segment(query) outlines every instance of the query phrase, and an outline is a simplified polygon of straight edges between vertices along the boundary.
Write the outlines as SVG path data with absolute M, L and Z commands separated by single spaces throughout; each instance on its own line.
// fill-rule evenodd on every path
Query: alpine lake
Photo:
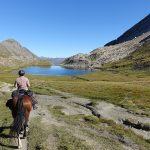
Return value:
M 23 68 L 26 73 L 26 74 L 35 75 L 51 76 L 74 76 L 86 74 L 94 71 L 91 70 L 79 69 L 74 69 L 66 68 L 59 66 L 44 67 L 34 66 L 30 66 L 32 67 Z

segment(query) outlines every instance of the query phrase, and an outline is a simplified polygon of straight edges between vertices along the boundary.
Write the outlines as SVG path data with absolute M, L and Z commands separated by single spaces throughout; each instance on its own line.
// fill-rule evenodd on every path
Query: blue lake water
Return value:
M 86 74 L 92 71 L 90 70 L 86 70 L 74 69 L 70 69 L 59 66 L 43 67 L 34 66 L 25 68 L 24 69 L 26 73 L 26 74 L 35 75 L 39 75 L 54 76 L 68 76 L 81 75 Z

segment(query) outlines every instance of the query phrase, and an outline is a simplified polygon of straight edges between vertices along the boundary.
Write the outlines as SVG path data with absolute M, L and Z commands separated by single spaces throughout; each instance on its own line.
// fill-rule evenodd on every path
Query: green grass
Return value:
M 9 138 L 8 138 L 9 136 L 10 126 L 12 122 L 12 118 L 10 110 L 5 106 L 6 102 L 10 97 L 10 95 L 6 93 L 1 93 L 0 91 L 0 149 L 5 150 L 11 149 L 8 147 L 13 146 Z
M 122 78 L 126 75 L 119 74 L 121 73 L 115 74 L 109 72 L 105 72 L 105 76 L 103 71 L 98 73 L 96 73 L 92 74 L 93 78 L 89 75 L 85 76 L 85 78 L 90 78 L 90 81 L 82 81 L 82 82 L 78 80 L 74 81 L 53 81 L 53 80 L 46 83 L 45 82 L 45 86 L 60 90 L 61 91 L 66 92 L 85 97 L 92 99 L 94 102 L 97 101 L 106 101 L 126 108 L 138 113 L 141 113 L 150 116 L 150 83 L 149 85 L 150 78 L 147 74 L 141 73 L 134 75 L 130 72 L 126 78 Z M 108 74 L 112 77 L 114 81 L 110 81 L 109 77 L 107 82 L 102 79 L 105 79 L 108 75 Z M 99 74 L 99 78 L 98 79 L 98 74 Z M 103 76 L 100 75 L 102 74 Z
M 101 72 L 97 72 L 90 74 L 77 77 L 57 77 L 35 76 L 28 76 L 31 82 L 32 89 L 35 93 L 42 94 L 50 95 L 59 94 L 52 89 L 55 89 L 62 91 L 89 98 L 95 103 L 102 101 L 106 101 L 126 108 L 142 115 L 150 116 L 150 80 L 149 71 L 112 71 L 114 72 L 106 71 Z M 123 127 L 119 126 L 114 123 L 110 121 L 94 118 L 90 116 L 79 115 L 75 115 L 70 117 L 66 115 L 62 112 L 63 107 L 56 106 L 49 108 L 51 113 L 59 120 L 65 121 L 68 125 L 73 126 L 80 126 L 87 135 L 91 137 L 95 135 L 93 132 L 89 132 L 85 129 L 88 128 L 94 129 L 97 131 L 106 131 L 118 137 L 120 136 L 131 139 L 135 142 L 143 147 L 148 148 L 149 143 L 144 140 L 129 130 L 124 129 Z M 47 147 L 47 143 L 43 139 L 46 139 L 49 133 L 41 128 L 40 124 L 36 123 L 39 121 L 33 120 L 33 125 L 28 138 L 32 141 L 29 146 L 31 150 L 37 147 L 40 149 Z M 52 134 L 56 135 L 59 148 L 64 148 L 72 150 L 76 147 L 77 143 L 79 146 L 79 139 L 67 131 L 65 132 L 58 128 L 54 131 L 58 131 L 59 133 L 55 132 Z M 9 111 L 5 106 L 6 99 L 11 96 L 1 92 L 0 110 L 2 110 L 0 117 L 0 121 L 1 125 L 6 123 L 8 126 L 11 121 L 11 115 Z M 11 83 L 13 83 L 17 75 L 13 73 L 4 73 L 0 75 L 0 81 Z M 98 136 L 94 137 L 95 139 L 110 143 L 113 145 L 114 141 Z M 8 139 L 2 138 L 0 142 L 5 145 L 9 145 Z M 84 140 L 80 144 L 81 149 L 84 149 L 86 146 Z M 9 129 L 5 129 L 1 134 L 8 134 Z M 41 135 L 42 139 L 35 139 Z M 71 142 L 67 143 L 67 137 Z M 107 126 L 102 126 L 107 123 Z M 75 140 L 76 144 L 73 143 Z
M 93 102 L 100 101 L 106 101 L 126 108 L 130 110 L 140 114 L 144 114 L 148 116 L 150 116 L 150 75 L 149 77 L 150 72 L 148 71 L 124 71 L 117 72 L 104 71 L 100 72 L 97 72 L 77 77 L 57 77 L 51 76 L 53 77 L 43 76 L 26 76 L 30 79 L 31 83 L 31 90 L 38 94 L 53 95 L 59 94 L 53 89 L 59 90 L 63 92 L 73 93 L 73 94 L 89 98 L 93 100 Z M 15 79 L 17 76 L 14 74 L 8 74 L 4 73 L 6 74 L 0 74 L 0 81 L 8 82 L 9 83 L 13 83 Z
M 82 140 L 78 138 L 73 135 L 63 127 L 59 128 L 57 128 L 59 127 L 55 128 L 55 135 L 57 139 L 57 144 L 58 150 L 91 150 L 91 149 L 84 140 Z
M 41 119 L 39 118 L 34 118 L 36 119 L 32 119 L 32 121 L 30 123 L 30 128 L 28 138 L 29 143 L 28 144 L 28 149 L 31 150 L 48 150 L 47 140 L 49 133 L 49 132 L 50 131 L 46 130 L 46 126 L 45 128 L 44 125 L 40 123 Z
M 63 150 L 77 150 L 75 149 L 83 150 L 87 150 L 89 149 L 84 142 L 79 139 L 75 137 L 63 127 L 57 127 L 53 125 L 49 125 L 45 126 L 45 125 L 41 123 L 41 119 L 40 118 L 36 118 L 32 120 L 30 124 L 30 130 L 28 138 L 29 143 L 28 144 L 28 149 L 33 150 L 37 149 L 40 150 L 48 150 L 50 146 L 54 146 L 58 148 L 56 149 Z M 52 140 L 51 138 L 55 139 L 54 143 L 51 145 L 49 145 L 50 140 Z M 50 135 L 53 137 L 49 138 L 49 136 Z M 53 149 L 53 147 L 50 148 Z

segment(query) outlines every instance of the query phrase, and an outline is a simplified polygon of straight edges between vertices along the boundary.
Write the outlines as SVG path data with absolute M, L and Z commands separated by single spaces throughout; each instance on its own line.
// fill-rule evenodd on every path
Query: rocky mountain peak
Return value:
M 13 39 L 8 39 L 6 40 L 1 42 L 0 45 L 0 57 L 1 61 L 0 62 L 0 66 L 16 66 L 22 64 L 28 64 L 32 62 L 38 61 L 38 57 L 31 52 L 31 51 L 26 48 L 25 48 L 17 41 Z
M 21 44 L 17 41 L 13 39 L 8 39 L 4 41 L 3 40 L 1 44 L 6 47 L 8 47 L 15 50 L 18 49 L 22 49 L 23 48 Z

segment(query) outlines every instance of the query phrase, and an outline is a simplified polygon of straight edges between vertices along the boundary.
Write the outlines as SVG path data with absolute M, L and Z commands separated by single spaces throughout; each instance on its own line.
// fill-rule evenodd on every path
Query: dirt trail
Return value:
M 41 116 L 42 120 L 41 122 L 44 124 L 50 125 L 50 124 L 54 125 L 58 127 L 64 127 L 76 137 L 82 140 L 85 140 L 88 145 L 92 147 L 92 149 L 98 150 L 102 148 L 103 150 L 105 147 L 103 141 L 95 141 L 86 134 L 79 128 L 75 126 L 72 126 L 66 123 L 65 121 L 59 120 L 53 116 L 48 109 L 48 107 L 53 108 L 59 106 L 61 106 L 61 112 L 68 116 L 75 115 L 83 114 L 83 115 L 87 116 L 92 114 L 91 110 L 83 106 L 85 106 L 91 102 L 90 99 L 83 98 L 75 96 L 71 94 L 65 93 L 58 91 L 55 90 L 55 93 L 58 93 L 58 95 L 49 96 L 45 95 L 36 95 L 36 98 L 39 102 L 37 110 L 32 111 L 30 118 L 31 121 L 33 117 Z M 131 113 L 127 110 L 109 103 L 103 102 L 98 102 L 96 106 L 92 106 L 95 111 L 100 114 L 101 117 L 103 118 L 112 120 L 118 124 L 123 124 L 122 120 L 125 119 L 132 119 L 138 122 L 146 123 L 150 123 L 150 118 L 146 117 L 142 117 Z M 123 149 L 130 150 L 136 150 L 140 149 L 135 143 L 131 143 L 127 139 L 124 144 L 122 141 L 122 145 Z M 146 139 L 150 139 L 150 131 L 140 130 L 139 130 L 135 128 L 131 128 L 136 134 L 141 135 L 142 137 Z M 4 83 L 0 85 L 0 91 L 5 92 L 12 92 L 12 85 Z M 103 137 L 110 138 L 110 139 L 114 138 L 114 140 L 118 140 L 117 137 L 111 137 L 108 133 L 102 132 Z M 27 141 L 25 138 L 23 141 L 22 139 L 23 147 L 21 150 L 27 150 Z M 84 129 L 90 132 L 95 132 L 95 135 L 99 134 L 97 133 L 93 130 L 90 131 L 90 129 Z M 49 144 L 54 145 L 56 145 L 52 142 L 52 141 L 56 141 L 55 140 L 54 138 Z M 50 136 L 51 140 L 55 137 Z M 126 125 L 126 129 L 131 127 L 127 126 Z M 107 149 L 111 149 L 111 146 L 110 148 Z
M 71 126 L 62 121 L 55 119 L 55 117 L 47 110 L 47 106 L 51 106 L 51 108 L 55 107 L 56 106 L 62 106 L 61 112 L 65 113 L 65 115 L 76 115 L 81 114 L 88 115 L 92 115 L 91 110 L 88 109 L 75 103 L 86 104 L 90 103 L 89 99 L 69 95 L 68 97 L 64 98 L 64 96 L 54 96 L 40 95 L 36 95 L 36 97 L 39 103 L 39 109 L 34 111 L 32 114 L 32 117 L 41 116 L 42 116 L 42 123 L 47 124 L 47 125 L 52 124 L 56 126 L 61 126 L 66 127 L 69 132 L 76 137 L 82 140 L 85 140 L 88 145 L 93 149 L 94 149 L 98 150 L 102 148 L 103 149 L 105 145 L 101 142 L 99 141 L 95 141 L 87 135 L 83 133 L 81 129 L 77 127 Z M 138 120 L 142 120 L 146 122 L 150 121 L 150 118 L 136 116 L 128 112 L 127 110 L 120 107 L 115 106 L 115 105 L 104 102 L 100 102 L 96 105 L 95 109 L 100 113 L 102 117 L 106 119 L 110 119 L 116 122 L 117 123 L 121 124 L 123 123 L 119 120 L 121 119 L 126 118 L 133 118 Z M 126 140 L 127 143 L 122 145 L 123 148 L 129 150 L 137 150 L 139 149 L 136 144 L 128 142 L 128 140 Z M 133 128 L 133 131 L 137 133 L 147 139 L 150 139 L 150 137 L 149 132 L 146 133 L 145 131 L 139 131 Z M 107 133 L 103 132 L 105 133 L 102 133 L 104 137 L 112 139 L 113 137 Z M 91 129 L 86 129 L 90 132 Z M 117 138 L 116 136 L 116 140 L 118 140 Z M 97 134 L 96 132 L 95 135 Z

